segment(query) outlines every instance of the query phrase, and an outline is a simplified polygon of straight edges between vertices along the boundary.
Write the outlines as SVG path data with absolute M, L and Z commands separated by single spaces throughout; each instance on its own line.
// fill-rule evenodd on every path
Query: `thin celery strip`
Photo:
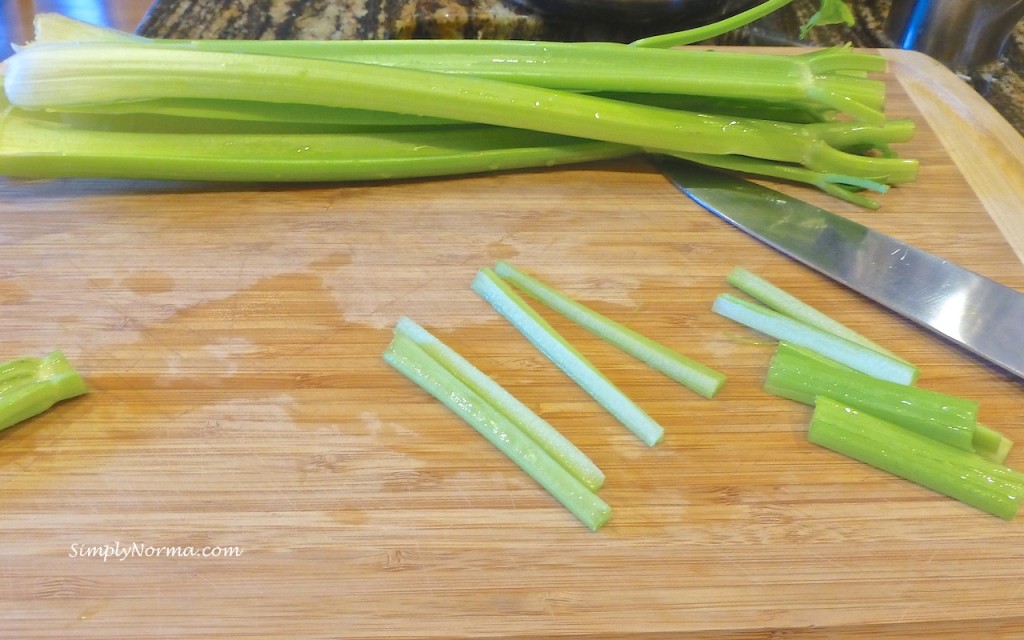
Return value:
M 383 353 L 385 361 L 442 403 L 476 430 L 514 462 L 589 528 L 596 531 L 607 522 L 611 514 L 610 506 L 564 468 L 510 421 L 507 417 L 478 395 L 413 341 L 398 333 Z
M 854 369 L 878 378 L 902 384 L 913 384 L 920 374 L 917 368 L 897 358 L 891 357 L 784 315 L 767 307 L 728 293 L 723 293 L 717 297 L 713 305 L 713 311 L 725 317 L 779 340 L 806 347 Z
M 892 424 L 875 416 L 846 406 L 830 398 L 820 398 L 816 403 L 808 434 L 809 441 L 931 489 L 1006 520 L 1014 520 L 1024 501 L 1024 482 L 1021 475 L 1003 466 Z
M 61 351 L 54 351 L 41 358 L 19 358 L 0 365 L 0 431 L 44 412 L 59 402 L 87 393 L 86 384 L 78 372 L 74 370 Z
M 978 409 L 978 402 L 912 386 L 878 379 L 851 369 L 809 350 L 783 342 L 778 345 L 769 366 L 764 385 L 765 390 L 775 395 L 810 405 L 818 398 L 827 396 L 931 438 L 968 451 L 974 451 L 975 431 Z
M 735 15 L 713 23 L 692 28 L 682 31 L 652 36 L 633 41 L 632 46 L 646 48 L 666 48 L 687 45 L 711 39 L 725 34 L 756 21 L 790 4 L 794 0 L 768 0 Z
M 619 323 L 572 299 L 560 291 L 527 274 L 504 260 L 499 260 L 494 267 L 495 273 L 557 312 L 577 323 L 593 333 L 706 398 L 711 398 L 720 390 L 726 379 L 725 375 L 706 366 Z
M 605 476 L 592 460 L 562 434 L 487 375 L 423 327 L 407 317 L 401 317 L 396 325 L 395 332 L 408 338 L 414 342 L 436 361 L 458 378 L 474 392 L 492 405 L 586 486 L 595 491 L 603 485 Z
M 657 152 L 739 153 L 774 161 L 800 163 L 811 169 L 864 177 L 887 176 L 893 182 L 912 180 L 917 172 L 917 161 L 895 158 L 862 156 L 835 149 L 805 125 L 691 113 L 506 82 L 376 65 L 243 54 L 226 54 L 165 48 L 157 46 L 99 42 L 41 44 L 23 49 L 9 59 L 3 85 L 12 104 L 27 109 L 79 108 L 99 103 L 166 98 L 226 99 L 305 103 L 323 106 L 390 111 L 542 131 L 627 145 Z M 150 80 L 155 74 L 162 78 L 158 84 Z
M 83 129 L 8 107 L 0 113 L 0 174 L 22 177 L 79 177 L 243 181 L 385 180 L 552 166 L 635 155 L 639 151 L 622 145 L 588 141 L 548 134 L 491 127 L 327 134 L 307 133 L 282 134 L 224 133 L 137 133 Z
M 673 156 L 685 160 L 726 170 L 775 178 L 812 185 L 830 195 L 865 208 L 876 209 L 880 207 L 880 202 L 854 190 L 860 189 L 883 193 L 888 190 L 889 185 L 867 178 L 857 178 L 840 174 L 809 170 L 803 167 L 773 162 L 731 154 L 714 155 L 674 153 Z
M 522 333 L 534 346 L 648 446 L 653 446 L 662 440 L 665 430 L 617 387 L 534 310 L 503 280 L 492 269 L 485 267 L 478 272 L 471 287 L 500 314 Z
M 785 315 L 894 358 L 900 358 L 895 354 L 786 291 L 762 277 L 755 274 L 743 267 L 737 266 L 727 275 L 726 282 L 772 309 Z
M 723 35 L 756 21 L 790 4 L 793 0 L 768 0 L 747 10 L 712 23 L 678 32 L 644 38 L 634 42 L 632 46 L 666 48 L 696 43 Z M 854 25 L 854 18 L 850 9 L 842 0 L 821 0 L 819 10 L 808 19 L 800 28 L 800 37 L 804 38 L 810 30 L 816 26 L 843 23 L 849 25 Z

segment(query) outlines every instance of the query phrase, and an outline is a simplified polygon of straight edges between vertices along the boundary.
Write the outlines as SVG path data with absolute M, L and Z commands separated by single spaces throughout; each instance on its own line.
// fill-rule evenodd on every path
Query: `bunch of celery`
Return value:
M 807 435 L 810 441 L 922 485 L 1006 519 L 1013 519 L 1024 502 L 1024 476 L 1003 465 L 1014 443 L 1004 435 L 978 421 L 978 402 L 917 387 L 918 368 L 744 268 L 737 268 L 728 276 L 728 282 L 758 301 L 754 302 L 724 293 L 713 306 L 718 313 L 780 340 L 769 366 L 764 386 L 769 393 L 815 407 Z
M 36 38 L 6 61 L 3 74 L 4 104 L 0 143 L 0 173 L 15 176 L 86 176 L 271 181 L 330 181 L 402 178 L 549 166 L 649 153 L 670 155 L 725 168 L 805 182 L 866 206 L 877 205 L 860 191 L 879 190 L 916 178 L 917 162 L 897 157 L 889 146 L 912 138 L 913 123 L 885 117 L 885 85 L 867 75 L 885 69 L 882 57 L 841 48 L 786 55 L 662 48 L 711 35 L 707 28 L 673 35 L 672 39 L 621 44 L 500 41 L 180 41 L 141 38 L 44 14 L 36 17 Z M 755 11 L 708 28 L 732 28 L 761 14 Z M 843 2 L 826 0 L 819 21 L 848 18 L 827 15 Z M 789 1 L 769 0 L 758 11 L 773 10 Z

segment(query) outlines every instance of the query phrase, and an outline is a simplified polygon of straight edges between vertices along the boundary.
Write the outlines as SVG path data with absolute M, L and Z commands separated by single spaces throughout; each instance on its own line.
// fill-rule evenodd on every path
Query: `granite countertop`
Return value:
M 647 24 L 627 23 L 621 20 L 582 20 L 542 15 L 525 4 L 528 0 L 156 0 L 137 31 L 144 36 L 169 38 L 274 39 L 517 39 L 571 41 L 627 41 L 688 26 L 664 20 Z M 797 41 L 798 26 L 816 9 L 815 0 L 796 0 L 793 4 L 747 27 L 717 40 L 716 44 L 739 45 L 830 45 L 848 42 L 865 47 L 894 47 L 882 28 L 892 0 L 862 0 L 853 2 L 858 24 L 853 28 L 834 26 L 819 28 L 808 41 Z M 1024 22 L 1014 32 L 998 60 L 975 68 L 955 69 L 1019 131 L 1024 132 Z

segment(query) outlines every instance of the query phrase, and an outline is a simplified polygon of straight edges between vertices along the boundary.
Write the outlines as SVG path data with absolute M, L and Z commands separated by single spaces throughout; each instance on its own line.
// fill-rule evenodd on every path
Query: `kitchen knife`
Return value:
M 929 253 L 803 201 L 736 176 L 683 161 L 658 158 L 655 164 L 679 189 L 703 207 L 770 246 L 945 338 L 1024 380 L 1024 294 Z

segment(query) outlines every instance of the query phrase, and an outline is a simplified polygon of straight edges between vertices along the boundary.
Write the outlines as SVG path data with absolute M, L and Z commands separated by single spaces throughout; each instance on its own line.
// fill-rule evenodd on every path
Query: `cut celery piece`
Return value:
M 83 378 L 71 367 L 61 351 L 54 351 L 42 358 L 19 358 L 0 365 L 0 431 L 44 412 L 57 403 L 88 392 Z
M 763 278 L 742 267 L 735 267 L 727 277 L 727 282 L 777 312 L 879 352 L 894 358 L 903 359 L 857 332 Z
M 408 338 L 414 342 L 436 361 L 458 378 L 473 391 L 492 405 L 586 486 L 595 491 L 603 485 L 605 478 L 604 474 L 588 457 L 563 435 L 496 382 L 481 371 L 457 352 L 410 318 L 402 316 L 396 325 L 395 332 Z
M 592 531 L 601 528 L 610 518 L 612 508 L 550 456 L 492 405 L 473 391 L 413 341 L 401 334 L 396 334 L 384 353 L 385 361 L 445 405 L 475 429 L 536 481 Z
M 495 273 L 555 311 L 565 316 L 593 333 L 706 398 L 711 398 L 720 390 L 727 376 L 660 344 L 568 297 L 563 293 L 527 274 L 505 261 L 499 260 L 494 269 Z
M 808 348 L 852 368 L 880 379 L 908 385 L 915 382 L 919 373 L 916 367 L 901 360 L 878 352 L 792 318 L 759 304 L 726 293 L 718 296 L 713 304 L 713 311 L 748 327 L 775 338 Z
M 1024 500 L 1024 485 L 1021 474 L 968 452 L 941 443 L 847 406 L 830 398 L 823 397 L 817 400 L 808 433 L 809 441 L 921 485 L 1007 520 L 1014 520 Z
M 491 269 L 485 267 L 479 271 L 472 284 L 472 288 L 514 326 L 541 352 L 648 446 L 653 446 L 663 439 L 664 429 L 619 389 L 586 358 L 573 347 L 514 291 L 508 283 L 503 280 Z
M 1007 457 L 1013 446 L 1013 441 L 1000 432 L 985 425 L 980 423 L 976 423 L 973 442 L 973 446 L 976 453 L 994 462 L 1003 463 Z
M 810 405 L 818 398 L 826 396 L 926 436 L 967 451 L 974 451 L 975 426 L 978 407 L 977 402 L 911 386 L 882 380 L 846 367 L 809 350 L 783 342 L 778 347 L 770 363 L 764 385 L 766 392 Z

